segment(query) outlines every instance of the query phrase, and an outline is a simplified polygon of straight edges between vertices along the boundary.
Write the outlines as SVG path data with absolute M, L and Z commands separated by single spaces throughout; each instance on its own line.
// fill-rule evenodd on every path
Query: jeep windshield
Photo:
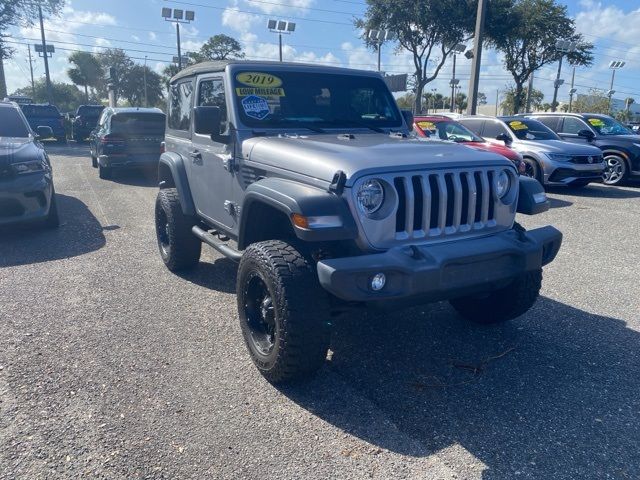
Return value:
M 378 131 L 382 128 L 398 128 L 403 125 L 402 118 L 393 98 L 382 79 L 366 76 L 308 72 L 264 71 L 236 72 L 234 79 L 234 98 L 243 124 L 250 127 L 275 129 L 306 128 L 313 131 L 320 131 L 325 128 L 362 128 Z
M 600 135 L 626 135 L 635 134 L 631 130 L 627 128 L 615 119 L 605 116 L 591 117 L 587 115 L 586 119 L 590 126 Z

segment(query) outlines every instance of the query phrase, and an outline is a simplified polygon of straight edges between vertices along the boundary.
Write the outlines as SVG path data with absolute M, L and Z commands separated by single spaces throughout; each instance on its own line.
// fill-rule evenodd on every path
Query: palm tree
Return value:
M 84 87 L 86 103 L 90 102 L 89 101 L 88 86 L 96 87 L 102 78 L 103 74 L 102 68 L 98 59 L 89 52 L 78 51 L 71 54 L 68 58 L 73 67 L 68 69 L 67 73 L 71 81 L 76 85 Z

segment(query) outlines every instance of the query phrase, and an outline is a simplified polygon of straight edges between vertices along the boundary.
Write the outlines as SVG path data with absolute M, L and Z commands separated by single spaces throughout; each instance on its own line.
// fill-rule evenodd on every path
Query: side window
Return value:
M 221 116 L 221 129 L 220 133 L 223 134 L 228 130 L 228 119 L 224 83 L 222 79 L 205 79 L 200 82 L 199 87 L 197 105 L 200 106 L 215 106 L 220 108 Z
M 481 135 L 482 126 L 484 122 L 484 120 L 478 119 L 465 119 L 461 121 L 461 123 L 470 130 L 478 135 Z
M 533 117 L 533 118 L 546 126 L 555 132 L 558 132 L 559 128 L 559 124 L 562 117 L 556 116 L 542 116 L 538 117 Z
M 506 128 L 500 123 L 496 121 L 486 121 L 483 133 L 483 137 L 487 138 L 496 139 L 497 136 L 504 133 L 508 134 Z
M 102 128 L 104 126 L 106 122 L 106 118 L 107 118 L 109 113 L 106 109 L 101 115 L 97 124 L 98 128 Z
M 189 131 L 191 120 L 191 105 L 193 90 L 193 85 L 191 80 L 170 85 L 170 91 L 168 109 L 168 128 L 176 130 Z
M 577 135 L 580 130 L 585 130 L 585 129 L 589 130 L 588 126 L 584 123 L 581 119 L 573 117 L 564 117 L 564 120 L 562 128 L 561 133 L 569 134 L 573 134 Z

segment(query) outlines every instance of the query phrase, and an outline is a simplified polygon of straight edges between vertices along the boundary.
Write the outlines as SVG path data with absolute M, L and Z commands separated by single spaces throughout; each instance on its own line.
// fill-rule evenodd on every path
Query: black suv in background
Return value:
M 43 147 L 36 139 L 42 137 L 49 137 L 53 134 L 49 126 L 37 126 L 37 136 L 29 126 L 25 118 L 16 103 L 0 101 L 0 226 L 22 222 L 41 222 L 48 227 L 56 227 L 59 223 L 54 191 L 51 164 Z
M 534 113 L 526 116 L 536 119 L 557 133 L 564 141 L 594 145 L 602 149 L 605 162 L 604 183 L 610 185 L 618 185 L 633 177 L 640 177 L 640 137 L 631 130 L 608 115 L 584 113 Z
M 147 166 L 157 166 L 160 157 L 162 144 L 164 140 L 166 116 L 159 108 L 114 108 L 108 107 L 103 110 L 95 130 L 90 135 L 90 153 L 93 167 L 99 169 L 99 177 L 103 179 L 110 178 L 112 174 L 113 168 Z
M 66 137 L 64 117 L 55 105 L 45 104 L 21 104 L 19 105 L 31 128 L 34 132 L 40 126 L 47 126 L 51 128 L 52 132 L 51 136 L 56 138 L 59 143 L 66 143 Z
M 100 116 L 105 107 L 102 105 L 81 105 L 77 110 L 72 121 L 72 137 L 76 142 L 80 142 L 88 138 L 97 125 Z

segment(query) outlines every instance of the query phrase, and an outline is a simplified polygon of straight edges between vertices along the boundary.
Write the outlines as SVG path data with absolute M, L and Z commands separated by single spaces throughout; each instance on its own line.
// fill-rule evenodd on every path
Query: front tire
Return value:
M 312 262 L 304 257 L 294 246 L 278 239 L 253 244 L 245 250 L 239 266 L 236 289 L 241 330 L 252 360 L 262 375 L 272 384 L 302 379 L 315 373 L 325 361 L 330 339 L 328 296 L 319 284 Z
M 113 175 L 113 172 L 112 167 L 105 167 L 98 163 L 98 170 L 99 178 L 102 179 L 111 179 Z
M 52 190 L 51 202 L 48 214 L 44 221 L 44 227 L 48 229 L 53 229 L 59 227 L 60 222 L 59 218 L 59 214 L 57 204 L 55 190 Z
M 542 172 L 539 164 L 534 160 L 530 158 L 524 158 L 523 161 L 525 165 L 525 171 L 523 175 L 528 177 L 533 178 L 543 185 L 544 183 Z
M 603 182 L 607 185 L 620 185 L 627 179 L 628 171 L 626 161 L 621 157 L 617 155 L 607 155 L 605 158 L 605 169 L 603 173 Z
M 542 270 L 540 269 L 522 274 L 505 287 L 482 296 L 470 296 L 451 300 L 450 303 L 459 314 L 466 319 L 479 324 L 490 324 L 499 323 L 516 318 L 528 311 L 538 298 L 542 280 Z
M 156 235 L 161 257 L 167 268 L 171 271 L 177 271 L 190 268 L 198 264 L 201 254 L 202 243 L 191 231 L 195 221 L 192 217 L 185 215 L 182 210 L 177 190 L 173 188 L 159 190 L 157 195 L 155 211 Z

